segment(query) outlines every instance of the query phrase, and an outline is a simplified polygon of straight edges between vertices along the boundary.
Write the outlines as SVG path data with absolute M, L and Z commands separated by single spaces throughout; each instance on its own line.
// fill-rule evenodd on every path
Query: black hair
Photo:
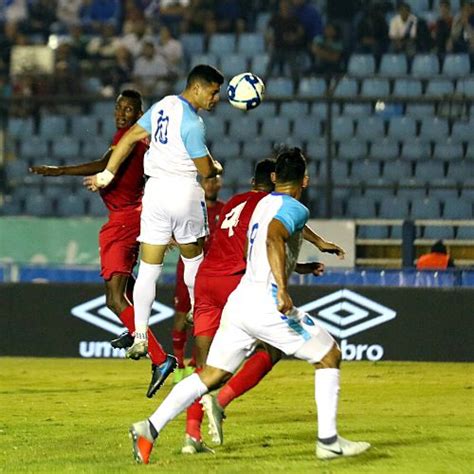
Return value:
M 139 110 L 142 110 L 143 106 L 143 102 L 141 93 L 138 91 L 134 89 L 124 89 L 119 95 L 120 98 L 120 96 L 131 99 L 136 101 L 138 106 Z
M 188 75 L 187 79 L 186 88 L 187 88 L 197 81 L 202 82 L 209 83 L 207 84 L 216 83 L 222 85 L 224 81 L 224 77 L 222 73 L 216 68 L 212 66 L 208 65 L 201 64 L 196 66 L 192 69 Z
M 276 169 L 275 167 L 276 180 L 278 183 L 297 182 L 301 182 L 306 174 L 306 160 L 300 148 L 296 147 L 292 148 L 288 148 L 281 151 L 278 155 L 276 161 Z
M 273 188 L 274 185 L 271 179 L 271 173 L 275 171 L 276 164 L 275 159 L 267 158 L 260 161 L 255 165 L 254 172 L 254 186 L 263 186 L 269 188 Z
M 447 249 L 442 240 L 439 240 L 432 246 L 431 251 L 435 253 L 440 253 L 447 254 Z

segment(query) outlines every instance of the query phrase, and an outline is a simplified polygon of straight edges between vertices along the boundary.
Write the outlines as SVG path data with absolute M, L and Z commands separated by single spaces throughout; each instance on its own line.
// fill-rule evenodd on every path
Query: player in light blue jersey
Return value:
M 189 73 L 185 90 L 179 95 L 169 95 L 154 104 L 124 136 L 117 145 L 110 158 L 106 170 L 96 175 L 90 187 L 104 187 L 109 184 L 132 147 L 141 140 L 150 138 L 150 146 L 144 160 L 144 172 L 149 178 L 145 186 L 140 226 L 141 260 L 134 291 L 135 317 L 134 344 L 127 350 L 127 358 L 138 359 L 147 353 L 147 328 L 152 305 L 155 299 L 156 285 L 162 270 L 164 254 L 172 238 L 177 242 L 185 268 L 184 279 L 189 291 L 192 305 L 194 298 L 194 279 L 203 257 L 203 239 L 208 233 L 207 216 L 204 192 L 197 179 L 199 175 L 208 178 L 222 173 L 222 166 L 211 155 L 206 145 L 204 122 L 197 113 L 199 109 L 212 110 L 218 102 L 223 76 L 217 69 L 208 65 L 198 65 Z M 165 379 L 157 376 L 157 383 L 150 385 L 148 396 L 152 396 Z M 176 359 L 170 357 L 168 369 L 176 367 Z
M 223 312 L 220 325 L 212 343 L 205 367 L 199 374 L 194 374 L 176 385 L 159 407 L 148 419 L 134 424 L 130 430 L 136 462 L 148 463 L 154 442 L 165 425 L 195 400 L 225 382 L 239 367 L 249 350 L 259 340 L 297 358 L 308 361 L 315 367 L 315 398 L 318 410 L 318 439 L 316 445 L 316 456 L 321 459 L 358 455 L 370 447 L 370 443 L 349 441 L 339 436 L 336 425 L 339 390 L 339 370 L 341 351 L 331 335 L 313 319 L 295 307 L 288 292 L 288 277 L 297 265 L 296 260 L 300 248 L 302 232 L 309 215 L 308 209 L 299 202 L 303 188 L 307 186 L 306 161 L 300 150 L 295 147 L 279 154 L 276 163 L 275 191 L 259 201 L 253 213 L 248 229 L 247 264 L 246 272 L 236 289 L 229 297 Z

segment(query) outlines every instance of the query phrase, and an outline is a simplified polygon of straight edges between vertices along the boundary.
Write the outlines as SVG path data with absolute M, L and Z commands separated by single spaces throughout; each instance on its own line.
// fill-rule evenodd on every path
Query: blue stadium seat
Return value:
M 375 60 L 372 55 L 364 54 L 354 54 L 349 58 L 348 69 L 348 73 L 353 76 L 369 76 L 375 74 Z
M 458 228 L 457 235 L 457 239 L 462 240 L 474 240 L 474 226 L 459 226 Z
M 92 107 L 92 113 L 96 118 L 102 119 L 105 117 L 109 119 L 113 117 L 114 112 L 115 108 L 115 101 L 101 101 L 99 102 L 95 102 Z
M 277 106 L 276 102 L 264 102 L 261 104 L 255 109 L 251 111 L 251 115 L 256 118 L 263 119 L 277 115 Z M 218 106 L 221 107 L 221 105 Z
M 293 83 L 291 79 L 287 78 L 280 77 L 278 78 L 272 78 L 268 79 L 266 86 L 266 94 L 270 97 L 278 98 L 291 97 L 293 94 Z
M 65 183 L 61 178 L 57 178 L 53 179 L 49 179 L 45 181 L 43 190 L 43 194 L 47 197 L 53 200 L 57 200 L 69 195 L 74 192 L 74 185 L 69 183 Z M 87 193 L 91 192 L 84 188 Z M 75 178 L 79 181 L 81 178 Z
M 320 138 L 312 141 L 308 141 L 306 148 L 306 155 L 313 160 L 317 160 L 321 161 L 326 159 L 327 153 L 327 144 L 326 139 Z M 333 155 L 335 154 L 335 150 L 333 150 Z
M 362 118 L 357 121 L 357 129 L 356 136 L 361 139 L 366 140 L 372 141 L 381 137 L 385 136 L 384 127 L 384 122 L 382 118 L 374 116 L 368 116 L 370 117 Z
M 379 74 L 383 76 L 392 77 L 396 77 L 401 76 L 407 74 L 408 66 L 407 59 L 404 54 L 383 54 L 379 70 Z
M 374 78 L 364 79 L 362 83 L 361 96 L 366 97 L 370 97 L 377 98 L 387 96 L 390 94 L 390 85 L 388 79 Z
M 442 71 L 443 75 L 454 78 L 462 78 L 470 74 L 470 60 L 468 54 L 448 54 L 445 58 Z
M 396 195 L 400 198 L 408 200 L 412 202 L 415 200 L 423 200 L 426 196 L 426 189 L 423 187 L 399 187 Z
M 326 103 L 318 102 L 314 102 L 311 106 L 310 111 L 310 115 L 322 118 L 322 119 L 326 119 L 327 115 L 327 109 L 328 111 L 327 105 Z M 339 115 L 339 108 L 335 105 L 333 105 L 332 108 L 333 117 Z
M 4 166 L 4 170 L 6 181 L 10 186 L 14 186 L 22 182 L 28 173 L 28 164 L 26 160 L 22 159 L 18 159 L 16 160 L 12 160 L 6 161 Z
M 284 141 L 285 138 L 290 135 L 290 123 L 288 118 L 280 116 L 275 117 L 269 117 L 264 120 L 262 124 L 261 135 L 264 138 L 272 139 L 278 141 Z
M 258 33 L 241 33 L 239 37 L 237 48 L 237 52 L 244 55 L 248 57 L 252 57 L 261 54 L 265 52 L 265 42 L 263 34 L 256 32 Z
M 418 104 L 414 103 L 412 104 L 407 104 L 406 111 L 406 115 L 412 117 L 416 119 L 421 119 L 426 117 L 435 116 L 435 108 L 434 104 Z
M 81 216 L 85 214 L 85 203 L 82 197 L 74 194 L 63 197 L 57 201 L 57 215 L 61 217 Z
M 450 138 L 446 142 L 442 142 L 436 143 L 434 147 L 433 158 L 446 161 L 455 160 L 461 159 L 463 155 L 463 147 L 461 143 L 454 143 Z
M 351 117 L 363 117 L 365 118 L 371 115 L 371 104 L 350 103 L 346 103 L 343 107 L 343 115 Z
M 311 77 L 312 78 L 302 78 L 299 83 L 297 94 L 297 96 L 302 98 L 307 97 L 320 96 L 325 94 L 326 90 L 326 84 L 324 79 Z
M 468 142 L 466 150 L 465 158 L 468 160 L 474 160 L 474 142 Z
M 222 139 L 225 134 L 225 121 L 219 117 L 215 115 L 210 115 L 205 118 L 205 122 L 206 136 L 211 142 Z M 243 118 L 239 117 L 233 120 L 240 120 Z
M 294 120 L 304 116 L 307 120 L 308 110 L 308 105 L 306 102 L 296 101 L 292 101 L 286 102 L 281 103 L 280 107 L 280 111 L 279 115 Z
M 364 196 L 366 196 L 376 200 L 378 202 L 382 200 L 383 198 L 390 197 L 394 196 L 394 187 L 392 182 L 383 179 L 382 177 L 377 180 L 377 187 L 366 187 L 364 192 Z
M 248 184 L 250 187 L 250 182 L 253 172 L 253 168 L 252 163 L 253 162 L 241 159 L 236 159 L 238 160 L 233 160 L 231 166 L 226 167 L 225 175 L 225 179 L 227 184 L 233 183 L 234 184 Z
M 464 79 L 459 79 L 457 82 L 456 89 L 456 93 L 465 95 L 469 97 L 474 97 L 474 78 L 466 78 Z
M 349 138 L 353 136 L 354 127 L 354 123 L 352 118 L 341 116 L 343 117 L 337 117 L 333 119 L 332 124 L 332 131 L 333 139 L 337 141 L 342 141 Z
M 106 206 L 104 204 L 102 199 L 96 193 L 89 198 L 88 203 L 88 214 L 93 217 L 102 217 L 107 215 L 108 213 Z
M 15 216 L 20 215 L 24 213 L 23 206 L 23 202 L 15 198 L 15 196 L 5 195 L 3 201 L 3 202 L 0 206 L 0 215 L 7 216 Z
M 8 134 L 14 137 L 22 137 L 27 138 L 33 135 L 34 129 L 34 124 L 32 118 L 24 118 L 26 119 L 20 118 L 11 117 L 8 119 L 7 132 Z
M 469 220 L 473 218 L 473 207 L 472 203 L 465 200 L 461 198 L 462 199 L 449 199 L 444 202 L 443 218 L 448 219 L 469 219 Z
M 96 159 L 98 160 L 108 149 L 111 143 L 111 137 L 108 141 L 106 137 L 95 137 L 87 140 L 83 142 L 82 154 L 85 160 Z
M 246 71 L 248 69 L 246 57 L 240 54 L 225 54 L 221 59 L 220 64 L 220 68 L 222 72 L 225 76 L 232 77 L 236 75 Z
M 428 197 L 422 200 L 413 200 L 410 214 L 413 219 L 436 219 L 441 217 L 441 210 L 440 203 L 437 199 Z
M 34 158 L 38 156 L 48 156 L 48 142 L 46 138 L 39 136 L 32 135 L 32 136 L 21 141 L 20 154 L 23 159 Z
M 352 138 L 352 139 L 341 142 L 339 146 L 338 157 L 343 160 L 359 160 L 367 158 L 367 146 L 366 142 L 361 140 L 357 138 Z
M 292 137 L 298 140 L 310 141 L 320 136 L 321 126 L 320 122 L 313 118 L 309 119 L 308 117 L 304 116 L 300 116 L 294 120 Z
M 337 160 L 333 160 L 332 167 L 332 178 L 335 183 L 346 183 L 348 176 L 348 165 L 345 161 Z M 322 165 L 319 169 L 319 174 L 318 178 L 321 180 L 325 179 L 327 175 L 326 170 L 326 166 Z
M 443 178 L 444 176 L 444 166 L 443 162 L 439 161 L 434 161 L 431 160 L 427 161 L 416 162 L 415 174 L 415 178 L 421 181 L 431 182 L 436 179 Z
M 338 97 L 345 96 L 357 96 L 358 92 L 358 84 L 356 79 L 349 78 L 343 77 L 337 84 L 334 91 L 334 96 Z
M 104 118 L 102 121 L 101 128 L 101 133 L 100 133 L 104 138 L 110 140 L 111 142 L 113 138 L 117 131 L 115 123 L 115 121 L 109 117 L 108 118 Z
M 409 209 L 408 200 L 405 198 L 395 196 L 381 199 L 379 213 L 378 217 L 382 218 L 391 219 L 403 219 L 408 217 L 409 213 Z
M 212 115 L 218 116 L 221 120 L 231 120 L 234 118 L 244 115 L 244 112 L 241 111 L 230 105 L 230 103 L 224 101 L 218 105 Z M 252 110 L 252 114 L 255 118 L 259 113 L 258 111 L 267 104 L 262 104 L 254 110 Z M 204 123 L 206 123 L 206 118 L 204 115 Z
M 366 225 L 362 226 L 357 226 L 357 238 L 362 239 L 384 239 L 388 238 L 389 234 L 389 227 L 384 225 Z
M 250 61 L 251 62 L 250 69 L 253 73 L 261 77 L 265 77 L 269 62 L 269 55 L 267 54 L 259 54 L 261 55 L 256 55 L 251 58 Z
M 185 33 L 180 36 L 180 39 L 186 58 L 190 58 L 193 54 L 202 54 L 204 51 L 204 35 L 199 33 Z
M 467 178 L 472 178 L 474 175 L 474 162 L 464 161 L 457 161 L 449 163 L 447 177 L 448 178 L 458 181 L 462 183 L 466 181 Z
M 212 146 L 211 152 L 214 158 L 218 160 L 225 160 L 229 159 L 233 160 L 238 158 L 240 155 L 240 147 L 238 142 L 229 138 L 223 138 L 223 139 L 216 141 Z M 227 167 L 226 170 L 227 173 Z
M 405 160 L 414 161 L 430 158 L 430 148 L 429 144 L 418 139 L 410 139 L 403 142 L 402 147 L 401 158 Z
M 438 74 L 439 72 L 439 61 L 437 56 L 433 54 L 417 54 L 414 58 L 411 72 L 414 77 L 423 78 L 429 78 Z
M 446 119 L 435 117 L 430 117 L 422 119 L 420 134 L 420 138 L 427 140 L 434 141 L 438 141 L 445 140 L 448 135 L 448 123 Z
M 96 136 L 98 131 L 98 125 L 97 118 L 92 115 L 77 115 L 71 117 L 71 132 L 73 136 L 84 139 L 88 139 Z
M 214 54 L 218 56 L 223 56 L 232 53 L 236 50 L 236 38 L 235 34 L 214 33 L 210 38 L 208 48 L 208 52 Z
M 242 158 L 246 160 L 254 160 L 259 161 L 264 158 L 270 156 L 272 149 L 271 141 L 267 140 L 263 140 L 259 138 L 243 142 Z
M 416 97 L 422 95 L 422 85 L 420 80 L 416 79 L 402 79 L 400 78 L 395 80 L 394 85 L 393 94 L 394 96 L 409 97 Z
M 207 64 L 218 65 L 218 57 L 217 55 L 210 52 L 209 53 L 195 54 L 191 57 L 190 66 L 191 69 L 200 64 Z
M 52 201 L 48 198 L 41 194 L 30 194 L 25 197 L 25 214 L 29 215 L 42 217 L 49 216 L 53 214 L 53 210 Z
M 455 202 L 458 198 L 459 193 L 456 188 L 443 188 L 433 187 L 428 189 L 428 193 L 429 197 L 435 198 L 443 202 L 450 201 L 454 200 Z
M 398 143 L 390 139 L 382 138 L 383 139 L 378 139 L 372 142 L 370 149 L 370 158 L 384 161 L 388 161 L 397 159 L 399 154 L 399 147 Z
M 428 83 L 425 93 L 426 96 L 442 96 L 452 94 L 454 93 L 454 89 L 453 82 L 447 79 L 431 79 Z
M 386 179 L 397 180 L 408 178 L 412 177 L 412 167 L 410 163 L 404 161 L 398 160 L 393 161 L 387 161 L 384 163 L 382 176 Z
M 423 239 L 444 240 L 449 240 L 454 238 L 454 228 L 451 226 L 445 225 L 447 226 L 425 226 L 423 230 Z
M 42 117 L 39 128 L 39 133 L 42 137 L 47 138 L 53 138 L 59 136 L 65 135 L 67 126 L 66 119 L 64 116 L 55 116 L 51 115 Z
M 392 139 L 399 141 L 412 138 L 416 135 L 416 123 L 414 119 L 408 116 L 401 117 L 394 117 L 390 119 L 389 123 L 388 136 Z
M 66 136 L 64 136 L 52 142 L 52 150 L 53 156 L 67 160 L 76 159 L 80 157 L 80 146 L 79 141 L 77 138 Z
M 245 141 L 254 139 L 258 134 L 258 123 L 257 118 L 250 116 L 243 115 L 235 118 L 230 122 L 229 135 L 232 139 Z M 214 137 L 218 140 L 222 138 L 222 133 L 221 136 L 217 135 Z
M 365 160 L 361 161 L 356 161 L 352 163 L 351 179 L 361 182 L 366 182 L 369 180 L 380 177 L 380 163 L 375 161 Z
M 461 121 L 456 121 L 453 125 L 451 137 L 452 140 L 458 142 L 462 142 L 470 140 L 472 136 L 472 132 L 474 123 L 467 122 Z
M 360 197 L 353 197 L 348 200 L 346 214 L 347 217 L 356 218 L 372 218 L 376 217 L 376 209 L 375 200 L 365 196 Z

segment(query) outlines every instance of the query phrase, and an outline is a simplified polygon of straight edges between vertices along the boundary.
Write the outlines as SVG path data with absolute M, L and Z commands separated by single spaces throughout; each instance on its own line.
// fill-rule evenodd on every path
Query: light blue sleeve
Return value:
M 152 133 L 151 113 L 152 113 L 153 106 L 152 106 L 145 112 L 137 122 L 137 124 L 143 128 L 150 134 Z
M 309 210 L 305 206 L 295 199 L 290 196 L 283 196 L 283 202 L 280 208 L 274 217 L 276 219 L 283 223 L 283 224 L 291 235 L 303 229 L 309 217 Z
M 181 137 L 185 147 L 191 159 L 201 158 L 209 154 L 205 141 L 205 129 L 203 121 L 195 113 L 190 111 L 188 107 L 184 107 L 183 116 L 181 126 Z

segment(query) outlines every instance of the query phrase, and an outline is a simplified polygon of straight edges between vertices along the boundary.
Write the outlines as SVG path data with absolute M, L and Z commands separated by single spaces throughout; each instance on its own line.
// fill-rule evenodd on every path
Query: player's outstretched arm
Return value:
M 320 276 L 324 273 L 325 267 L 326 266 L 322 263 L 318 262 L 307 262 L 303 263 L 297 263 L 295 270 L 296 273 L 301 274 L 312 274 L 315 276 Z
M 266 245 L 269 264 L 277 286 L 277 290 L 278 310 L 283 313 L 289 312 L 293 307 L 293 303 L 287 288 L 286 261 L 286 257 L 285 242 L 289 239 L 290 235 L 287 229 L 281 221 L 274 219 L 269 224 L 267 234 Z
M 314 245 L 322 252 L 327 253 L 331 253 L 337 255 L 339 259 L 344 259 L 345 255 L 345 250 L 333 242 L 327 241 L 314 232 L 308 225 L 305 225 L 303 231 L 303 238 L 307 241 Z
M 194 159 L 194 163 L 200 176 L 204 178 L 210 178 L 214 177 L 223 173 L 223 168 L 221 164 L 217 160 L 213 159 L 211 155 L 206 155 L 206 156 Z

